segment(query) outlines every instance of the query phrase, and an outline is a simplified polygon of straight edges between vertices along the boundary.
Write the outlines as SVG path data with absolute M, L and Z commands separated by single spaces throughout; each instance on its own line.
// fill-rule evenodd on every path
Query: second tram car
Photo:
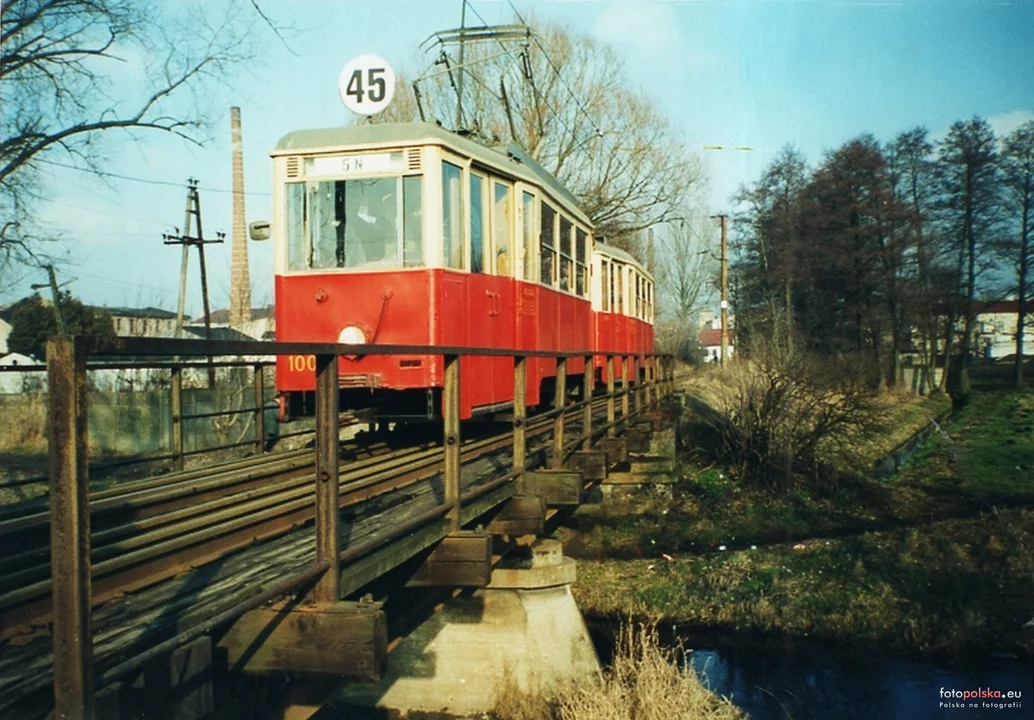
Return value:
M 571 193 L 519 147 L 488 147 L 429 123 L 363 125 L 289 133 L 274 149 L 274 249 L 277 340 L 406 345 L 493 347 L 518 350 L 636 352 L 652 351 L 652 279 L 628 253 L 593 242 L 593 227 Z M 440 355 L 340 357 L 341 408 L 375 410 L 379 418 L 432 418 L 439 414 L 445 369 Z M 465 357 L 461 377 L 461 418 L 512 406 L 513 376 L 511 358 Z M 310 355 L 277 358 L 277 384 L 289 416 L 312 413 L 315 360 Z M 556 364 L 549 359 L 528 359 L 528 405 L 548 401 Z M 569 368 L 573 380 L 583 371 L 583 358 L 575 358 Z

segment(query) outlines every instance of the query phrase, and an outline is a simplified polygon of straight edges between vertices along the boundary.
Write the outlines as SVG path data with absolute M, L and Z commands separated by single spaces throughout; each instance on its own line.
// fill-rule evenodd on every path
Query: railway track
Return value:
M 224 557 L 249 546 L 281 536 L 308 523 L 313 518 L 315 453 L 310 449 L 229 463 L 209 471 L 193 471 L 138 481 L 91 494 L 91 549 L 93 605 L 103 604 L 119 596 Z M 31 503 L 0 513 L 0 544 L 11 550 L 0 559 L 0 640 L 5 640 L 46 621 L 50 611 L 49 517 L 45 503 Z M 345 508 L 426 480 L 442 471 L 442 447 L 429 443 L 395 451 L 383 444 L 360 449 L 346 447 L 349 457 L 341 463 L 340 505 Z M 462 451 L 463 463 L 511 448 L 512 432 L 506 432 L 492 437 L 465 441 Z M 552 422 L 549 413 L 528 422 L 528 440 L 550 434 Z M 581 424 L 571 414 L 566 421 L 573 431 Z M 593 411 L 604 408 L 602 400 Z

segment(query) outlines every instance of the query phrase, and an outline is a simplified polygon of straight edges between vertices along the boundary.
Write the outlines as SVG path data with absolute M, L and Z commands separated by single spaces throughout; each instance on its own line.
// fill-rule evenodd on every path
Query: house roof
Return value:
M 274 317 L 274 309 L 270 307 L 262 308 L 251 308 L 251 319 L 255 320 L 270 319 Z M 209 322 L 218 324 L 223 323 L 229 323 L 229 315 L 230 311 L 227 309 L 219 309 L 211 312 L 209 316 Z M 197 317 L 195 322 L 204 325 L 204 315 Z
M 126 307 L 115 307 L 93 306 L 92 309 L 105 312 L 114 317 L 124 317 L 154 319 L 176 319 L 177 313 L 153 307 L 138 308 Z
M 700 333 L 699 338 L 702 345 L 706 347 L 713 346 L 721 346 L 721 329 L 704 328 Z M 729 345 L 734 344 L 735 331 L 732 327 L 726 330 Z
M 210 330 L 210 339 L 218 341 L 229 341 L 254 342 L 255 338 L 232 328 L 224 327 L 212 327 Z M 201 339 L 205 339 L 206 335 L 204 326 L 193 325 L 184 327 L 184 332 L 195 336 Z
M 1019 304 L 1018 300 L 998 300 L 996 301 L 978 301 L 974 303 L 975 314 L 1016 314 L 1019 308 Z M 1030 301 L 1026 305 L 1025 312 L 1034 312 L 1034 301 Z

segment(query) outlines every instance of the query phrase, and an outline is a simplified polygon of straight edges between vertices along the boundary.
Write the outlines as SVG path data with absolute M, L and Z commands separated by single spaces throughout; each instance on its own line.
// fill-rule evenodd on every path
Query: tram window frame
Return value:
M 540 252 L 539 256 L 540 266 L 540 272 L 539 279 L 540 283 L 549 287 L 556 287 L 556 272 L 557 260 L 556 241 L 558 212 L 548 203 L 543 200 L 540 204 L 540 229 L 539 240 Z
M 309 243 L 309 231 L 307 193 L 306 183 L 302 181 L 286 183 L 284 202 L 284 207 L 286 268 L 289 272 L 310 270 L 306 262 L 307 250 Z M 300 208 L 300 217 L 292 221 L 292 213 L 296 213 Z
M 601 291 L 601 310 L 608 313 L 610 309 L 610 302 L 611 288 L 609 274 L 609 261 L 601 259 L 601 279 L 600 283 Z
M 466 211 L 464 200 L 465 195 L 463 179 L 465 167 L 448 159 L 442 159 L 440 172 L 441 184 L 441 225 L 442 265 L 443 269 L 464 270 L 464 260 L 466 241 L 464 234 Z M 456 170 L 458 174 L 455 178 L 455 190 L 449 190 L 453 179 L 447 178 L 446 173 L 449 168 Z M 451 207 L 454 201 L 457 207 Z
M 575 282 L 576 294 L 580 297 L 589 297 L 590 285 L 588 274 L 588 264 L 587 259 L 591 255 L 588 248 L 589 234 L 581 228 L 576 226 L 574 231 L 575 241 Z
M 637 318 L 642 318 L 642 297 L 641 278 L 640 273 L 634 273 L 635 295 L 635 314 Z
M 558 287 L 562 292 L 571 293 L 575 292 L 573 279 L 574 261 L 571 245 L 573 236 L 574 223 L 565 215 L 559 213 L 559 260 Z
M 522 202 L 521 206 L 522 218 L 523 266 L 523 280 L 530 282 L 538 282 L 539 259 L 538 236 L 538 218 L 536 217 L 537 199 L 534 193 L 525 189 L 522 193 Z
M 491 269 L 494 274 L 504 277 L 510 277 L 515 275 L 516 269 L 513 259 L 514 233 L 514 220 L 513 205 L 514 197 L 513 186 L 493 177 L 491 184 L 491 231 L 493 246 L 493 265 Z M 503 193 L 502 197 L 498 194 L 501 189 Z
M 422 174 L 402 176 L 402 191 L 401 195 L 402 211 L 402 268 L 408 268 L 425 267 L 423 224 L 423 218 L 424 206 L 423 201 L 424 191 Z M 409 192 L 415 186 L 416 193 Z
M 469 177 L 467 185 L 468 193 L 468 199 L 467 206 L 468 214 L 470 258 L 468 266 L 471 273 L 483 274 L 492 272 L 491 260 L 491 240 L 488 230 L 488 215 L 485 211 L 485 190 L 488 178 L 486 174 L 472 169 L 468 171 Z M 475 203 L 475 188 L 477 188 L 477 200 Z
M 412 173 L 353 177 L 317 177 L 286 182 L 282 204 L 286 243 L 282 251 L 286 271 L 292 273 L 339 271 L 380 271 L 424 266 L 422 212 L 424 190 L 422 173 Z M 358 218 L 371 224 L 367 231 L 384 223 L 394 227 L 394 241 L 388 241 L 389 235 L 376 245 L 371 237 L 363 237 L 363 230 L 351 230 L 357 193 L 384 194 L 379 203 L 374 196 L 367 200 L 377 209 L 370 209 L 364 204 L 359 205 Z M 380 249 L 382 255 L 373 259 L 366 259 L 370 249 Z M 385 202 L 389 194 L 393 202 Z M 389 207 L 392 212 L 381 215 Z M 390 182 L 390 192 L 385 193 Z
M 627 273 L 626 274 L 624 264 L 618 264 L 618 277 L 616 285 L 617 289 L 617 299 L 616 310 L 618 314 L 625 315 L 624 290 L 624 286 Z

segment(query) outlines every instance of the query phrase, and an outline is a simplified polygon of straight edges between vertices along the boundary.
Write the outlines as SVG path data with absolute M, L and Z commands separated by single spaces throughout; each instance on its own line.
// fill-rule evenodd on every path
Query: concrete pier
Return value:
M 531 692 L 547 694 L 559 682 L 584 680 L 590 682 L 599 677 L 600 667 L 586 627 L 569 588 L 576 578 L 575 560 L 563 557 L 561 542 L 545 538 L 506 557 L 493 572 L 490 586 L 452 599 L 389 654 L 387 675 L 378 683 L 350 683 L 335 700 L 339 704 L 393 709 L 403 713 L 412 711 L 443 712 L 460 715 L 491 711 L 503 682 L 512 682 Z

